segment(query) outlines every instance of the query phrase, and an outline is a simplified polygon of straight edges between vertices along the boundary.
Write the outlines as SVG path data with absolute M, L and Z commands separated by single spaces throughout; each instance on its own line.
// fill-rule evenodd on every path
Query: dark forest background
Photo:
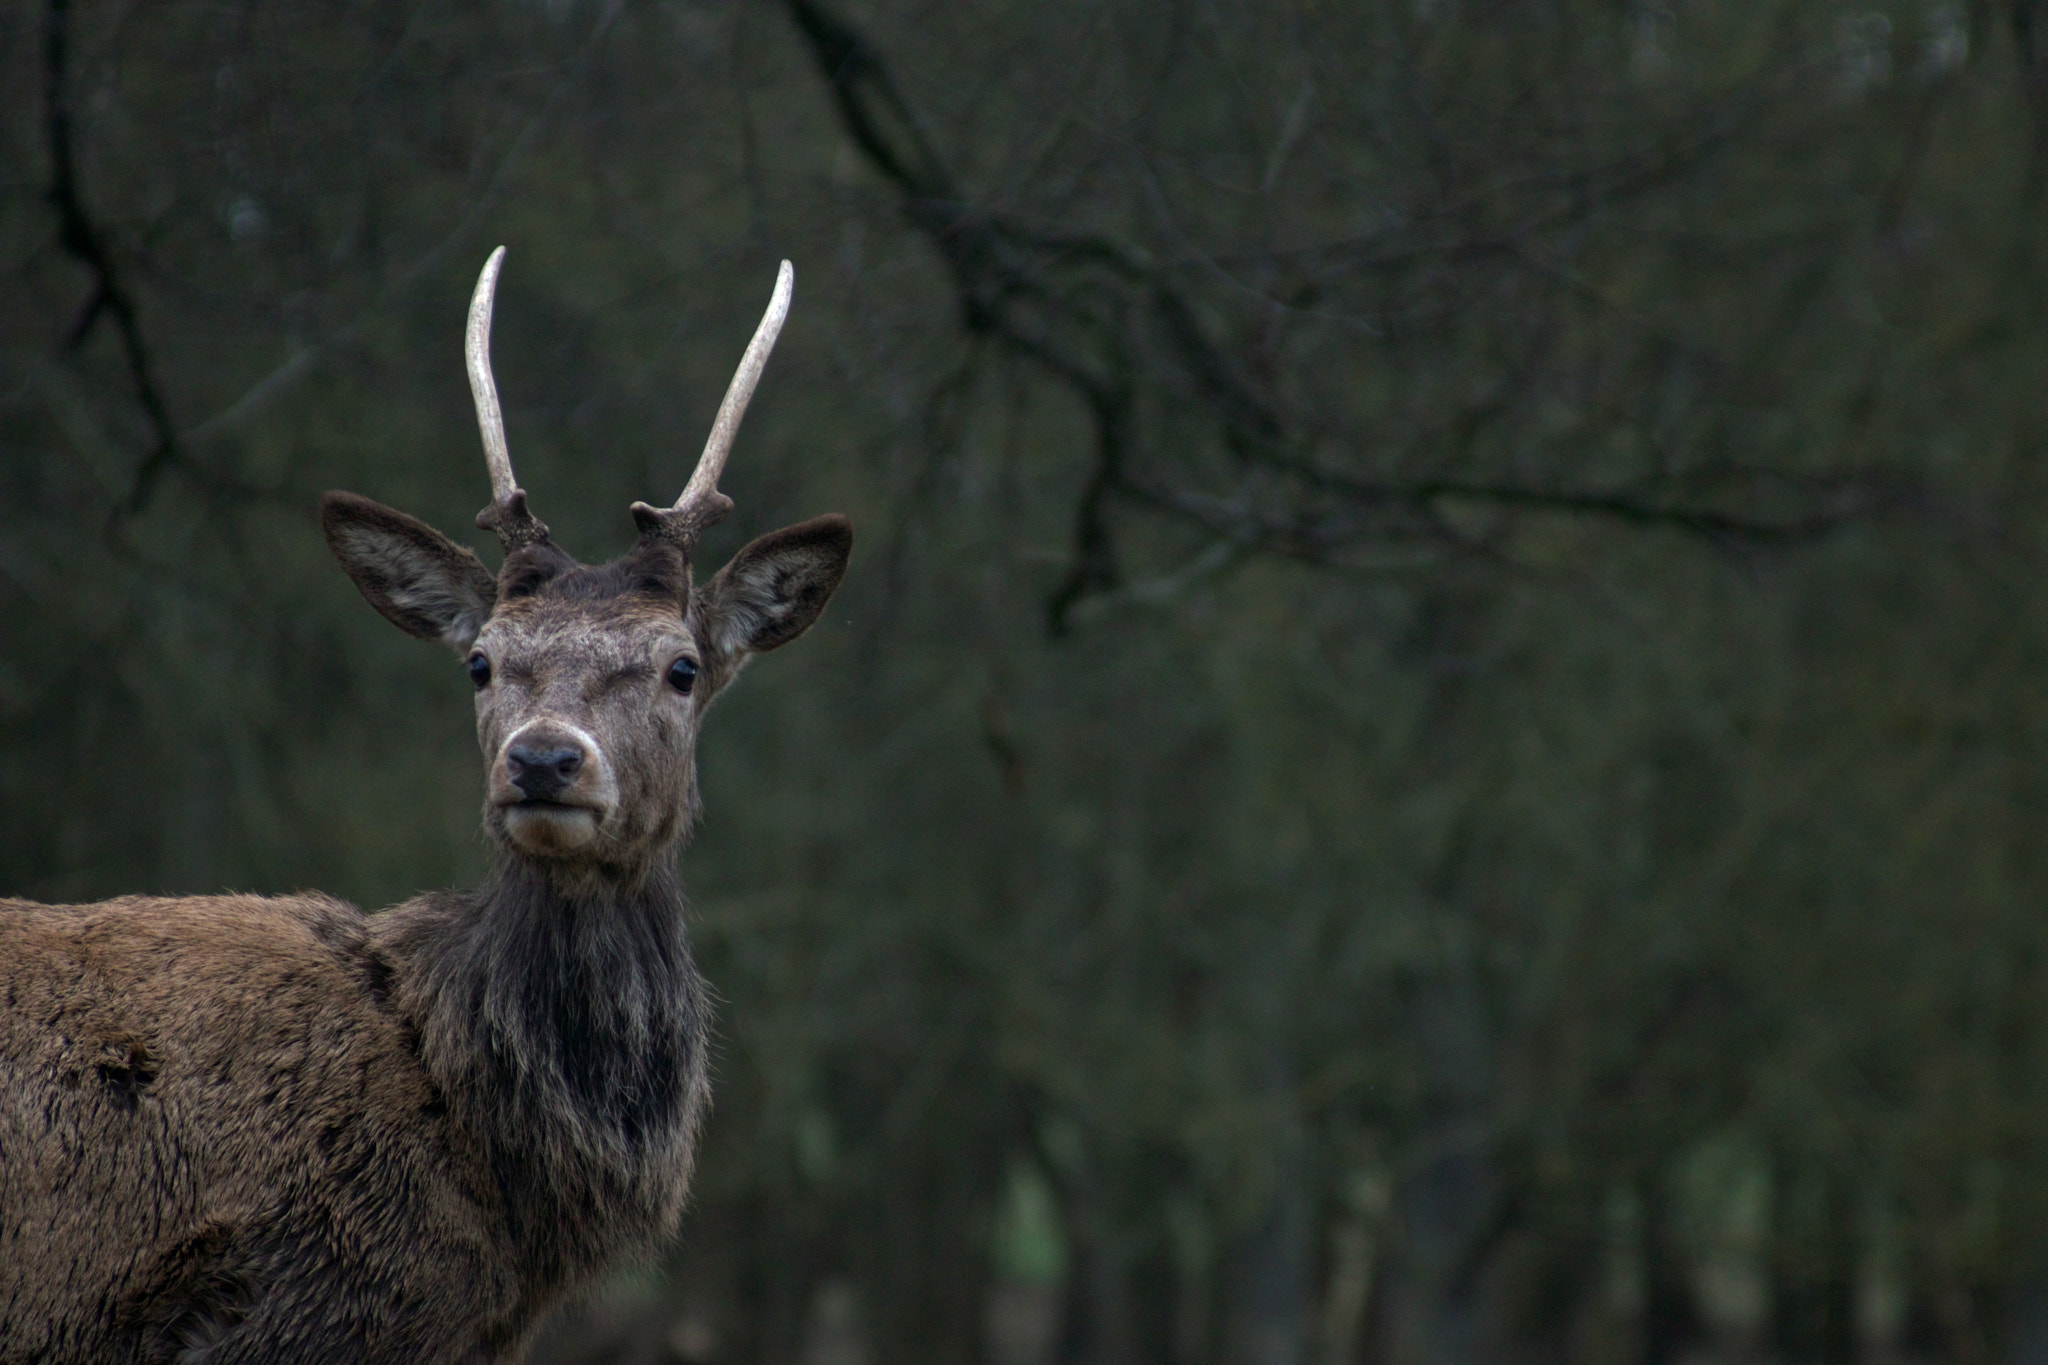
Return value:
M 319 886 L 373 904 L 480 875 L 479 773 L 460 661 L 377 620 L 326 555 L 312 513 L 320 489 L 351 488 L 463 533 L 487 495 L 459 339 L 476 268 L 507 243 L 495 352 L 519 474 L 561 542 L 594 559 L 630 543 L 629 502 L 675 496 L 783 255 L 797 264 L 797 306 L 725 480 L 739 505 L 709 558 L 788 520 L 843 509 L 859 528 L 855 568 L 825 624 L 722 701 L 702 753 L 708 820 L 686 861 L 701 955 L 722 999 L 717 1102 L 695 1208 L 673 1253 L 566 1313 L 535 1360 L 820 1365 L 1282 1365 L 2048 1360 L 2048 3 L 1934 0 L 782 0 L 12 0 L 0 27 L 0 891 L 39 898 Z

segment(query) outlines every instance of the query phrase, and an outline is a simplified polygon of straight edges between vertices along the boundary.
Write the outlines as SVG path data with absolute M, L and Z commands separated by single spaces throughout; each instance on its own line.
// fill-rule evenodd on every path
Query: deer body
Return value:
M 0 1045 L 0 1209 L 0 1358 L 10 1361 L 245 1360 L 454 1360 L 498 1358 L 562 1290 L 619 1256 L 640 1253 L 675 1225 L 687 1187 L 694 1130 L 705 1100 L 704 1009 L 672 885 L 630 906 L 573 906 L 534 888 L 495 884 L 479 894 L 433 894 L 374 915 L 323 897 L 127 899 L 87 906 L 0 908 L 0 960 L 8 961 L 9 1032 Z M 511 1017 L 486 1022 L 473 999 L 512 997 Z
M 472 315 L 471 372 L 498 497 L 484 515 L 508 548 L 499 573 L 421 522 L 352 494 L 328 494 L 321 509 L 330 544 L 369 601 L 408 632 L 448 642 L 467 657 L 488 773 L 485 813 L 495 870 L 480 891 L 430 893 L 373 914 L 325 896 L 129 898 L 78 906 L 0 903 L 0 1362 L 487 1362 L 514 1358 L 546 1307 L 617 1260 L 647 1252 L 673 1230 L 684 1206 L 706 1094 L 706 995 L 689 955 L 674 857 L 698 808 L 693 754 L 702 710 L 752 655 L 795 638 L 814 620 L 843 572 L 851 537 L 843 518 L 823 517 L 755 540 L 704 586 L 693 585 L 688 558 L 698 532 L 725 512 L 715 484 L 738 412 L 724 412 L 696 476 L 674 509 L 636 508 L 642 542 L 613 564 L 587 568 L 554 547 L 510 477 L 485 348 L 499 253 L 487 267 Z M 725 408 L 743 408 L 787 299 L 787 270 Z

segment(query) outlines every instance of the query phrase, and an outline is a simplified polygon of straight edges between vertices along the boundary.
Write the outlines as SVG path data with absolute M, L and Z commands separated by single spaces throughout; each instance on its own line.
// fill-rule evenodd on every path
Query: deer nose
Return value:
M 529 800 L 550 800 L 573 783 L 585 762 L 581 749 L 569 747 L 543 749 L 517 743 L 508 749 L 505 758 L 507 777 Z

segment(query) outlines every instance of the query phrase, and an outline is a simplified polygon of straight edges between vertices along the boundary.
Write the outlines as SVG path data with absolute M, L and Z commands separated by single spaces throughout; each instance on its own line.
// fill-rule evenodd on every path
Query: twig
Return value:
M 131 296 L 121 278 L 105 240 L 86 209 L 77 171 L 70 86 L 70 0 L 49 0 L 45 53 L 46 81 L 46 131 L 53 170 L 48 197 L 59 218 L 59 242 L 94 274 L 94 292 L 65 338 L 67 350 L 79 346 L 102 316 L 111 316 L 119 334 L 137 398 L 154 434 L 155 444 L 135 472 L 133 484 L 120 509 L 131 516 L 144 510 L 162 473 L 181 461 L 181 446 L 153 368 Z

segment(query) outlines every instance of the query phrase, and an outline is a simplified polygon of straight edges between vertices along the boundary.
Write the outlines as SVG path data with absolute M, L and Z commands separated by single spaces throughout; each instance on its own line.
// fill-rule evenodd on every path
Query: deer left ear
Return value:
M 765 535 L 745 546 L 696 594 L 706 639 L 712 649 L 730 657 L 772 650 L 798 637 L 816 621 L 844 574 L 853 544 L 850 523 L 844 516 L 833 514 L 812 519 Z
M 331 549 L 363 595 L 385 617 L 415 637 L 441 640 L 460 652 L 468 650 L 493 610 L 497 592 L 496 580 L 473 552 L 414 518 L 366 498 L 346 492 L 328 492 L 321 499 L 322 524 Z

